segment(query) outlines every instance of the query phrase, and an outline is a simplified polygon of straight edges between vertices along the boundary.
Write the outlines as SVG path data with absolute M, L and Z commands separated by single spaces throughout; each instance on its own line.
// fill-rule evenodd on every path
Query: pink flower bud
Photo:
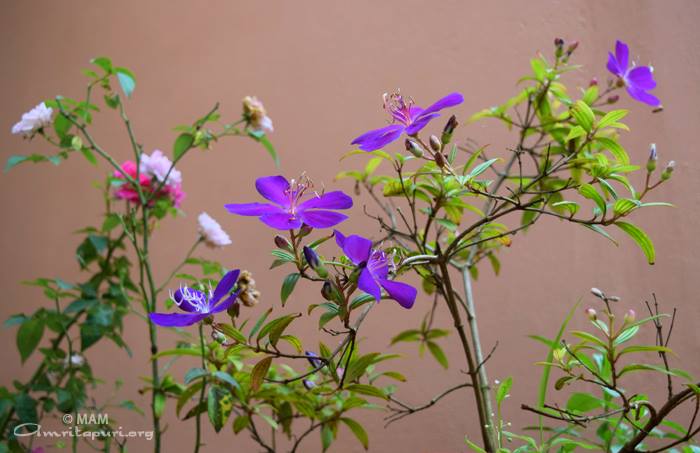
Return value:
M 636 312 L 632 309 L 631 309 L 627 311 L 624 317 L 624 322 L 628 324 L 632 323 L 635 321 L 636 317 Z
M 586 308 L 586 314 L 588 318 L 592 321 L 598 320 L 597 319 L 597 314 L 596 310 L 592 308 L 588 308 L 587 310 Z

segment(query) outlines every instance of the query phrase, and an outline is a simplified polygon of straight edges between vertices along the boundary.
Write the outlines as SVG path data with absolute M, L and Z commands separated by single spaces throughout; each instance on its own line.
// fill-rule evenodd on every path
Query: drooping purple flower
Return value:
M 214 290 L 209 289 L 208 293 L 185 286 L 180 288 L 171 294 L 171 298 L 184 313 L 153 313 L 149 315 L 153 323 L 166 327 L 182 327 L 194 324 L 214 314 L 226 310 L 236 301 L 239 291 L 229 295 L 237 281 L 240 271 L 236 269 L 228 272 L 220 281 Z
M 332 211 L 339 209 L 350 209 L 354 203 L 350 197 L 341 191 L 326 192 L 320 195 L 316 194 L 311 198 L 302 201 L 305 193 L 311 186 L 310 180 L 303 178 L 299 181 L 292 180 L 290 184 L 285 177 L 277 175 L 258 178 L 256 182 L 256 189 L 265 198 L 273 203 L 258 203 L 228 204 L 224 206 L 230 213 L 247 216 L 257 216 L 264 223 L 273 228 L 281 230 L 287 230 L 299 228 L 304 224 L 314 228 L 326 228 L 331 227 L 347 219 L 346 215 Z
M 378 301 L 381 299 L 381 289 L 383 288 L 389 296 L 405 308 L 411 308 L 415 302 L 417 291 L 414 287 L 404 283 L 388 280 L 389 267 L 391 261 L 384 251 L 372 249 L 372 243 L 369 239 L 356 235 L 345 236 L 335 229 L 334 233 L 337 245 L 341 248 L 347 257 L 357 266 L 361 269 L 358 281 L 358 288 L 372 296 Z
M 415 135 L 433 119 L 440 116 L 438 112 L 443 109 L 457 105 L 463 102 L 464 98 L 460 93 L 453 93 L 444 97 L 425 109 L 415 106 L 410 98 L 406 99 L 398 93 L 384 93 L 384 109 L 391 115 L 393 124 L 382 128 L 370 131 L 354 139 L 351 143 L 358 145 L 363 151 L 373 151 L 379 149 L 396 140 L 405 132 L 409 136 Z
M 634 99 L 640 102 L 645 103 L 653 107 L 659 107 L 662 103 L 659 99 L 648 92 L 656 87 L 656 83 L 653 78 L 653 68 L 650 66 L 637 66 L 633 63 L 630 67 L 629 52 L 629 47 L 623 42 L 617 39 L 615 49 L 615 54 L 609 51 L 609 57 L 607 65 L 607 69 L 614 75 L 620 78 L 623 82 L 629 95 Z

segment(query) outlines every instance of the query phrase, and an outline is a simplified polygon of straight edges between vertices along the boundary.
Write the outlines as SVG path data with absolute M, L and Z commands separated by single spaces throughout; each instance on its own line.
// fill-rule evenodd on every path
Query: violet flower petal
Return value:
M 653 78 L 653 74 L 650 67 L 646 66 L 641 66 L 633 68 L 629 71 L 626 77 L 627 82 L 632 86 L 640 89 L 646 91 L 654 89 L 656 87 L 656 83 Z
M 356 235 L 352 235 L 347 237 L 343 236 L 339 231 L 335 230 L 336 242 L 350 260 L 356 265 L 367 262 L 370 257 L 372 242 L 368 239 Z
M 301 211 L 309 209 L 348 209 L 353 206 L 353 202 L 352 198 L 341 191 L 331 191 L 333 192 L 328 192 L 305 201 L 298 206 L 298 210 Z
M 256 203 L 228 204 L 223 206 L 231 213 L 246 216 L 258 216 L 276 213 L 285 213 L 281 208 L 271 204 L 254 202 Z
M 405 283 L 383 279 L 379 281 L 380 285 L 384 288 L 391 298 L 398 302 L 403 307 L 407 309 L 411 308 L 415 301 L 417 294 L 417 290 L 413 287 Z
M 378 301 L 381 299 L 381 288 L 377 283 L 368 268 L 362 270 L 358 279 L 358 288 L 368 294 L 372 296 Z
M 318 210 L 311 210 L 307 211 L 299 212 L 299 216 L 304 223 L 314 228 L 326 228 L 334 226 L 342 222 L 348 218 L 346 215 L 332 211 Z
M 257 191 L 265 198 L 285 208 L 290 208 L 290 199 L 287 192 L 290 189 L 290 185 L 286 178 L 280 175 L 269 176 L 258 178 L 255 183 Z
M 661 101 L 653 95 L 641 89 L 632 86 L 628 86 L 627 89 L 628 94 L 634 99 L 641 102 L 645 103 L 653 107 L 657 107 L 661 105 Z
M 409 126 L 407 127 L 405 131 L 407 135 L 414 135 L 424 128 L 431 120 L 441 115 L 437 113 L 433 113 L 426 116 L 422 115 L 414 122 Z
M 627 69 L 629 65 L 629 48 L 627 44 L 619 40 L 616 40 L 615 55 L 618 66 L 619 69 L 624 73 Z
M 404 129 L 404 126 L 400 124 L 393 124 L 388 126 L 368 132 L 354 139 L 351 143 L 359 145 L 359 148 L 365 151 L 373 151 L 381 148 L 399 138 Z
M 188 300 L 184 300 L 182 289 L 177 289 L 172 296 L 172 297 L 179 309 L 183 311 L 192 313 L 197 311 L 198 307 L 196 307 Z M 186 289 L 188 290 L 190 296 L 193 296 L 200 301 L 200 305 L 206 301 L 206 295 L 201 291 L 191 288 Z
M 234 286 L 238 279 L 240 272 L 237 268 L 236 270 L 232 270 L 225 274 L 223 278 L 219 282 L 214 291 L 212 297 L 209 302 L 210 307 L 215 305 L 223 297 L 229 293 Z
M 259 217 L 262 222 L 271 227 L 277 229 L 282 230 L 286 230 L 295 229 L 301 227 L 302 221 L 298 218 L 292 216 L 288 213 L 284 212 L 278 213 L 266 214 Z
M 210 315 L 207 313 L 170 313 L 166 314 L 162 313 L 151 313 L 149 316 L 153 323 L 165 327 L 182 327 L 189 326 L 198 322 Z
M 462 94 L 455 92 L 448 95 L 435 102 L 435 103 L 423 110 L 419 117 L 423 117 L 446 108 L 461 104 L 464 100 Z
M 614 75 L 619 77 L 623 77 L 626 68 L 623 69 L 619 67 L 618 61 L 615 57 L 612 52 L 609 52 L 609 56 L 607 66 L 608 71 Z
M 215 314 L 223 311 L 228 309 L 236 301 L 239 294 L 240 290 L 232 294 L 227 298 L 225 300 L 214 306 L 210 309 L 209 314 Z

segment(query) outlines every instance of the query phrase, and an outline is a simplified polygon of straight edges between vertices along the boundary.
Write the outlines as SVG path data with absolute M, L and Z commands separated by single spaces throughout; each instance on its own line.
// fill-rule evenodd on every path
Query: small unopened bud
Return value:
M 452 115 L 449 119 L 445 126 L 441 137 L 441 141 L 444 146 L 451 142 L 452 136 L 454 131 L 458 125 L 455 115 Z
M 594 77 L 590 80 L 589 85 L 589 87 L 597 86 L 598 84 L 598 79 L 595 77 Z
M 83 365 L 85 361 L 84 357 L 78 354 L 72 354 L 70 357 L 70 364 L 73 366 L 79 367 Z
M 649 158 L 647 162 L 646 168 L 649 173 L 651 173 L 655 171 L 657 167 L 657 162 L 658 158 L 656 148 L 656 146 L 653 142 L 650 146 L 650 151 Z
M 212 337 L 214 340 L 215 341 L 220 344 L 224 344 L 226 341 L 226 336 L 220 332 L 218 331 L 213 331 L 212 333 Z
M 670 161 L 667 165 L 665 169 L 663 171 L 661 175 L 661 180 L 665 181 L 669 179 L 670 179 L 675 167 L 675 161 Z
M 618 296 L 607 296 L 607 300 L 611 302 L 618 302 L 622 299 Z
M 424 152 L 420 145 L 414 141 L 410 139 L 406 139 L 405 142 L 405 146 L 407 151 L 408 151 L 416 157 L 419 158 L 423 156 Z
M 589 319 L 589 320 L 593 321 L 597 320 L 597 314 L 596 310 L 592 308 L 588 308 L 587 310 L 586 308 L 586 314 Z
M 594 287 L 590 290 L 593 295 L 601 299 L 605 299 L 605 295 L 602 290 L 599 289 Z
M 429 139 L 429 144 L 431 148 L 434 152 L 439 153 L 442 149 L 442 144 L 438 138 L 434 135 L 431 135 Z
M 307 379 L 304 379 L 302 382 L 304 386 L 307 390 L 310 390 L 317 386 L 316 385 L 314 382 Z
M 577 41 L 573 41 L 568 47 L 566 52 L 568 57 L 569 56 L 578 48 L 579 42 Z
M 313 231 L 313 227 L 310 226 L 306 224 L 303 224 L 300 229 L 299 232 L 299 237 L 304 237 L 308 235 Z
M 322 361 L 318 358 L 319 356 L 315 353 L 311 351 L 305 351 L 305 355 L 311 366 L 315 368 L 319 368 L 323 365 L 323 361 Z
M 563 48 L 565 41 L 561 38 L 557 38 L 554 40 L 555 50 L 555 54 L 557 58 L 560 58 L 563 54 Z
M 627 311 L 624 317 L 624 322 L 630 324 L 634 322 L 636 318 L 636 312 L 632 309 L 631 309 Z
M 608 97 L 606 101 L 609 104 L 613 104 L 619 101 L 619 95 L 612 95 Z
M 278 235 L 274 237 L 274 242 L 275 244 L 278 248 L 287 250 L 291 250 L 292 247 L 290 243 L 285 237 Z
M 332 283 L 328 281 L 325 281 L 323 285 L 321 290 L 321 294 L 323 298 L 329 301 L 333 301 L 333 290 Z
M 356 181 L 354 187 L 354 193 L 356 196 L 360 196 L 361 194 L 360 185 L 359 181 Z

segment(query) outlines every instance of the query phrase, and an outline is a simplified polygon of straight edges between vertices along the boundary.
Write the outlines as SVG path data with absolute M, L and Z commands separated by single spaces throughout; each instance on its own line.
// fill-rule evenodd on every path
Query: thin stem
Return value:
M 201 433 L 201 411 L 197 413 L 196 420 L 196 425 L 195 446 L 194 453 L 198 453 L 200 448 L 201 442 L 200 443 Z M 205 347 L 203 331 L 203 323 L 200 322 L 198 327 L 200 343 L 200 348 L 202 363 L 202 369 L 206 369 L 205 351 Z M 206 377 L 204 377 L 202 381 L 202 387 L 200 392 L 199 401 L 198 408 L 203 404 L 206 388 Z

